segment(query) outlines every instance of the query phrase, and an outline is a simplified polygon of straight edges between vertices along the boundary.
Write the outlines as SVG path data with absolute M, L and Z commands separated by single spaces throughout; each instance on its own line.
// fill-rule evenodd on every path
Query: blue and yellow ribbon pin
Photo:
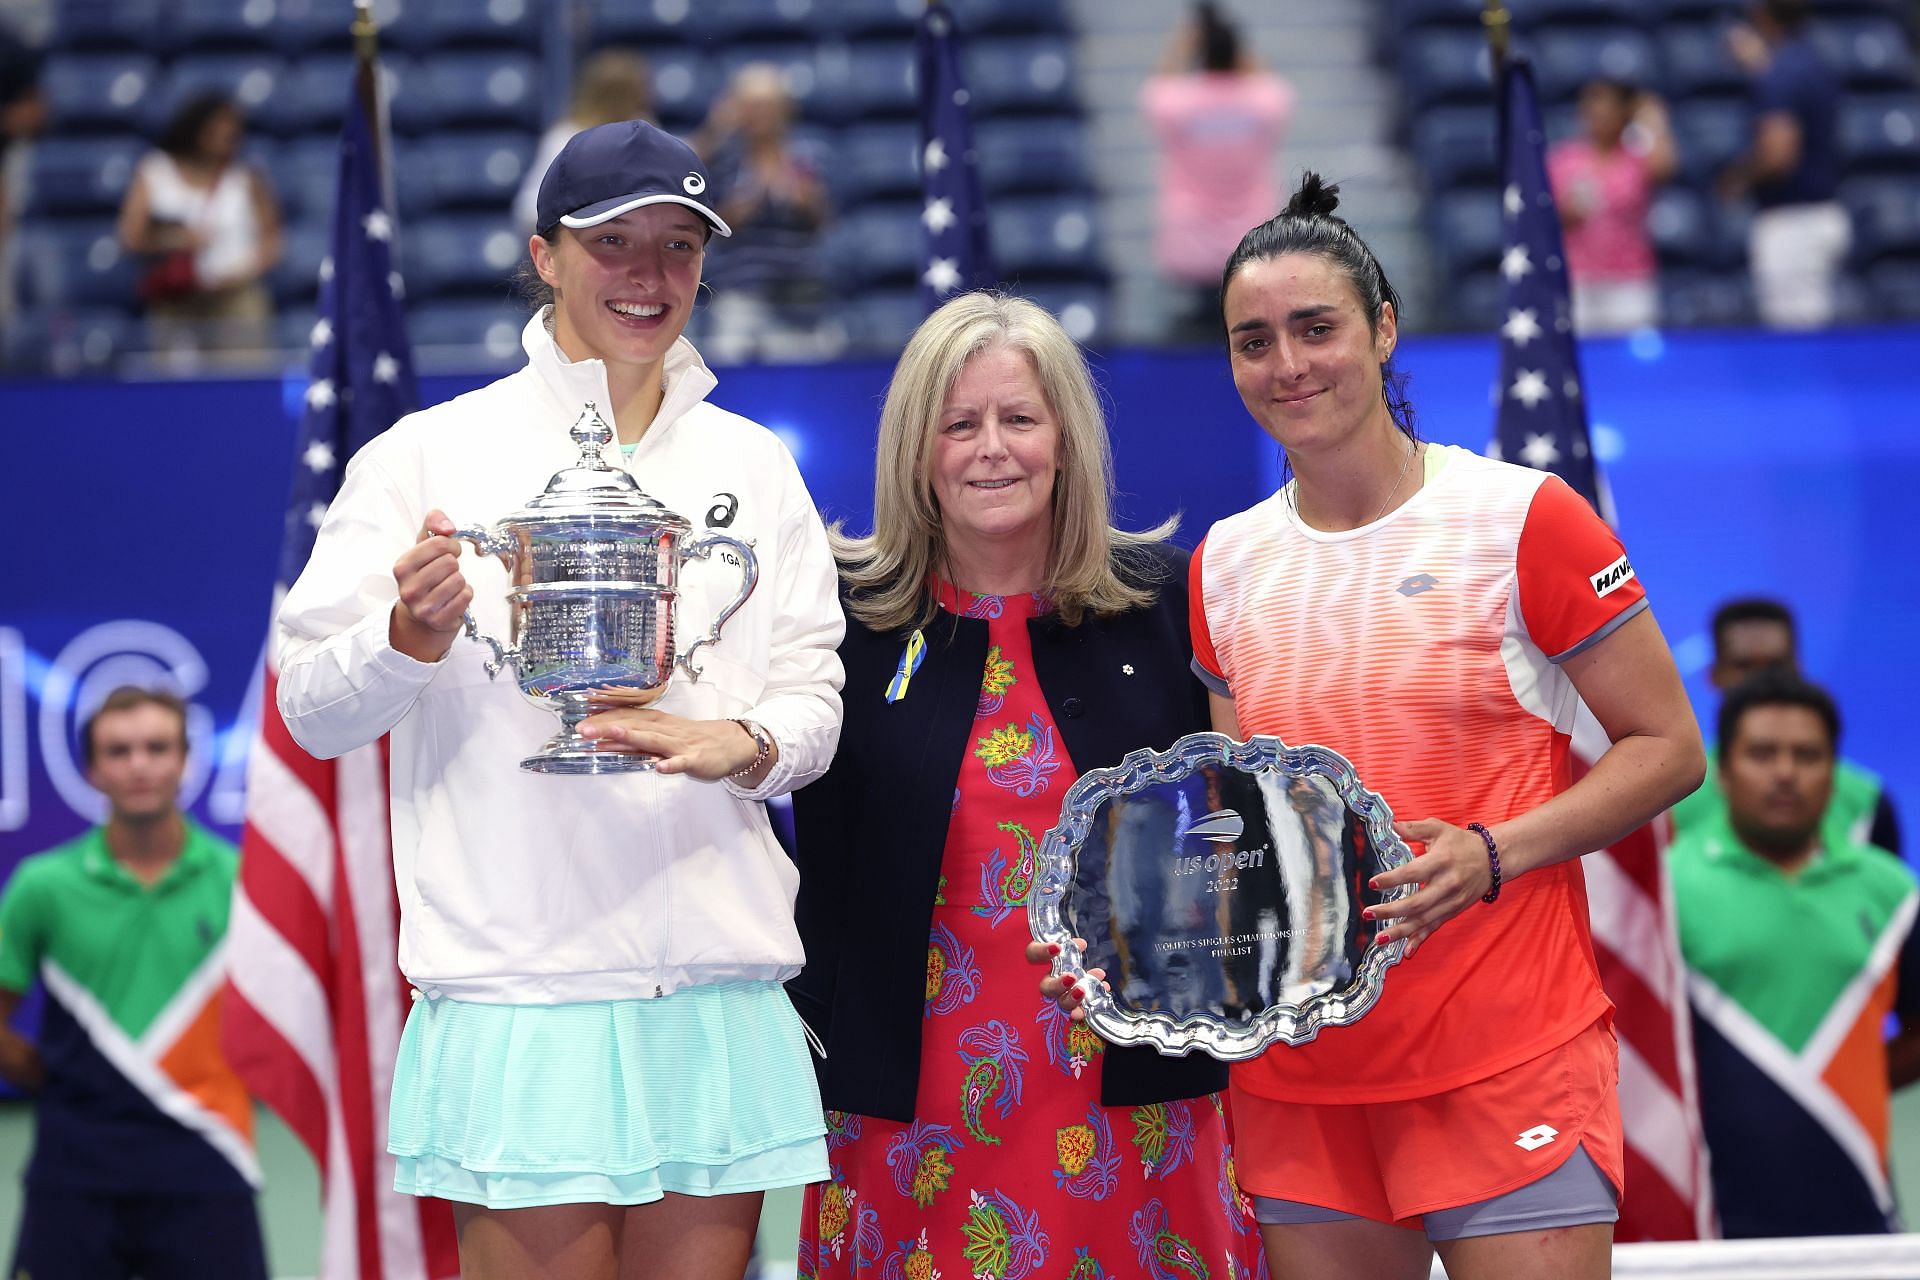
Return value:
M 911 678 L 924 661 L 926 645 L 922 632 L 916 629 L 904 648 L 895 672 L 888 684 L 885 696 L 888 703 L 898 702 L 906 696 Z

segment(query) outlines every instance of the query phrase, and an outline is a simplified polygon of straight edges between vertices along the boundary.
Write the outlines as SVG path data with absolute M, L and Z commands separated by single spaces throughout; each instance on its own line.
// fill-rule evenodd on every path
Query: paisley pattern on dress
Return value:
M 1106 1044 L 1037 992 L 1038 970 L 1025 963 L 1026 905 L 1034 883 L 1038 836 L 1057 822 L 1060 793 L 1076 776 L 1033 672 L 1027 622 L 1046 608 L 1031 596 L 977 597 L 945 589 L 941 607 L 987 620 L 990 640 L 975 720 L 958 778 L 929 936 L 919 1082 L 912 1122 L 828 1113 L 830 1181 L 808 1188 L 797 1274 L 816 1280 L 1269 1280 L 1249 1202 L 1236 1188 L 1220 1098 L 1108 1109 L 1098 1102 Z

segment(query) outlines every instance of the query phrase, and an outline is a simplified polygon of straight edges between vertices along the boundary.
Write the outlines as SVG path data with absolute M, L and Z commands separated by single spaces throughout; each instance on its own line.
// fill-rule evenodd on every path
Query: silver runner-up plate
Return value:
M 1059 821 L 1041 841 L 1028 909 L 1033 939 L 1061 945 L 1053 971 L 1077 982 L 1089 968 L 1105 969 L 1107 985 L 1082 984 L 1089 1024 L 1115 1045 L 1147 1044 L 1172 1057 L 1199 1050 L 1221 1060 L 1246 1060 L 1276 1043 L 1303 1045 L 1326 1027 L 1352 1024 L 1379 999 L 1386 970 L 1403 956 L 1406 941 L 1375 945 L 1380 923 L 1361 918 L 1363 907 L 1413 893 L 1411 884 L 1380 893 L 1367 887 L 1371 876 L 1411 859 L 1383 799 L 1362 785 L 1348 759 L 1322 745 L 1289 746 L 1275 737 L 1257 736 L 1244 743 L 1213 732 L 1186 735 L 1165 751 L 1135 750 L 1117 766 L 1089 771 L 1066 792 Z M 1084 955 L 1071 944 L 1075 936 L 1087 941 Z

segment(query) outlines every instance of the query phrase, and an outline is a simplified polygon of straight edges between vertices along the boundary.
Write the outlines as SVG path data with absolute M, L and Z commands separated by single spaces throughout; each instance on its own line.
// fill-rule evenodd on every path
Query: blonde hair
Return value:
M 1060 456 L 1052 504 L 1051 547 L 1042 591 L 1068 625 L 1077 625 L 1087 612 L 1107 616 L 1147 605 L 1154 600 L 1159 561 L 1152 551 L 1178 527 L 1178 515 L 1149 531 L 1131 532 L 1112 527 L 1113 483 L 1111 451 L 1105 419 L 1081 350 L 1050 313 L 1028 300 L 982 290 L 957 296 L 940 307 L 915 330 L 896 365 L 881 413 L 875 464 L 874 531 L 866 537 L 849 537 L 838 523 L 829 533 L 855 618 L 874 630 L 888 631 L 925 625 L 937 612 L 928 579 L 948 567 L 946 539 L 930 472 L 942 405 L 969 358 L 989 347 L 1003 345 L 1027 356 L 1060 429 Z
M 644 59 L 629 49 L 605 48 L 588 57 L 576 71 L 569 118 L 584 128 L 634 119 L 651 119 L 653 114 L 650 71 Z

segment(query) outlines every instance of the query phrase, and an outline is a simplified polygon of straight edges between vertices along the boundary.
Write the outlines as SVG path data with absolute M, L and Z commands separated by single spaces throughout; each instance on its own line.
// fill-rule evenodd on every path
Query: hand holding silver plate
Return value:
M 1293 746 L 1264 735 L 1239 744 L 1216 732 L 1183 736 L 1166 751 L 1134 750 L 1118 766 L 1089 771 L 1066 792 L 1060 821 L 1041 841 L 1029 909 L 1032 937 L 1058 946 L 1053 973 L 1077 983 L 1091 967 L 1105 969 L 1109 985 L 1081 983 L 1089 1025 L 1115 1044 L 1149 1044 L 1170 1056 L 1199 1051 L 1229 1061 L 1252 1057 L 1274 1043 L 1297 1045 L 1362 1016 L 1379 998 L 1386 970 L 1406 954 L 1405 940 L 1380 945 L 1362 907 L 1412 894 L 1413 884 L 1377 893 L 1366 887 L 1372 875 L 1411 859 L 1383 799 L 1363 787 L 1349 761 L 1325 746 Z M 1084 955 L 1071 942 L 1076 936 L 1088 942 Z
M 489 528 L 462 527 L 452 535 L 506 561 L 514 584 L 508 594 L 511 646 L 480 632 L 470 612 L 463 619 L 466 635 L 493 650 L 485 668 L 491 678 L 510 668 L 525 696 L 560 715 L 562 729 L 520 766 L 535 773 L 590 774 L 651 769 L 654 763 L 646 756 L 603 750 L 577 731 L 595 689 L 658 689 L 679 669 L 692 681 L 701 674 L 691 661 L 696 650 L 718 641 L 723 627 L 758 584 L 757 560 L 749 543 L 717 532 L 690 539 L 691 523 L 644 493 L 630 474 L 603 460 L 614 432 L 590 403 L 570 430 L 581 452 L 577 462 L 552 477 L 543 493 Z M 708 559 L 717 547 L 731 550 L 743 577 L 739 591 L 694 643 L 676 655 L 675 608 L 679 567 L 688 559 Z

